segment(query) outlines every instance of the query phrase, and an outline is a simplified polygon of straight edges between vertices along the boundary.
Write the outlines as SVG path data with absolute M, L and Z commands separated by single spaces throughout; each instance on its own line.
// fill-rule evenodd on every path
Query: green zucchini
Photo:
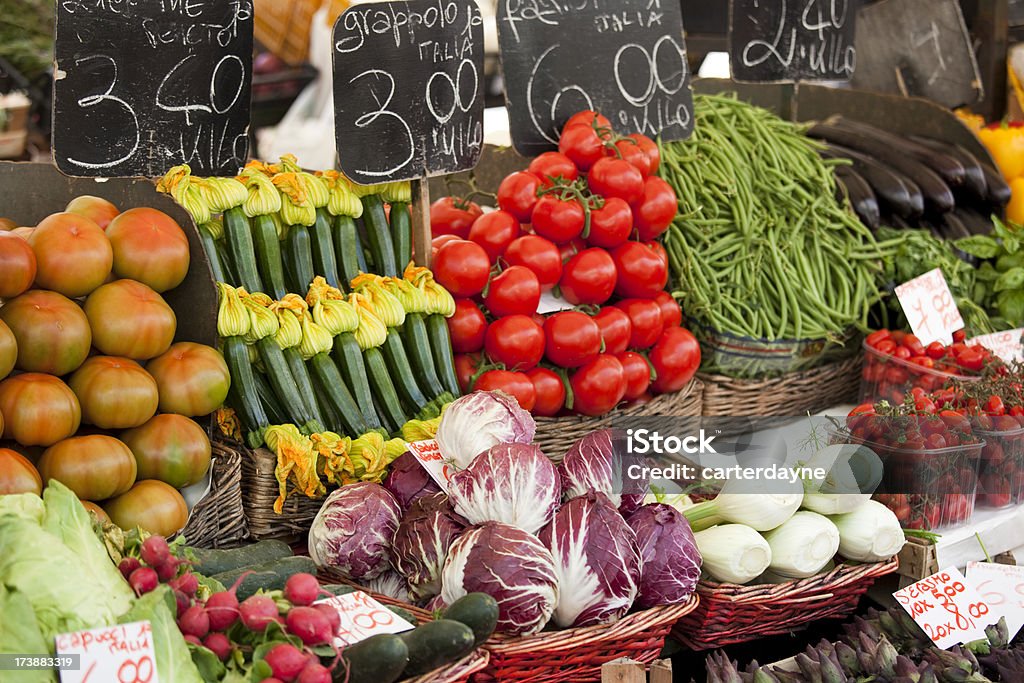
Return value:
M 409 662 L 402 675 L 415 676 L 424 674 L 446 664 L 456 661 L 473 651 L 475 639 L 474 632 L 469 626 L 453 620 L 442 619 L 426 623 L 410 631 L 406 631 L 399 636 L 404 642 L 408 651 Z
M 315 373 L 311 373 L 311 378 L 313 382 L 316 393 L 316 397 L 320 412 L 324 419 L 323 425 L 326 429 L 337 432 L 341 431 L 338 426 L 342 424 L 342 417 L 331 402 L 327 398 L 327 391 Z
M 394 614 L 411 624 L 415 626 L 418 622 L 415 616 L 407 610 L 394 605 L 387 604 L 385 607 Z
M 351 217 L 338 215 L 335 219 L 334 232 L 334 244 L 339 276 L 343 281 L 345 291 L 349 290 L 349 284 L 362 270 L 360 263 L 362 252 L 362 247 L 355 222 Z
M 237 596 L 240 602 L 261 590 L 265 592 L 283 589 L 288 579 L 295 574 L 304 573 L 316 574 L 317 569 L 313 560 L 305 556 L 288 556 L 254 565 L 250 565 L 219 573 L 210 577 L 229 587 L 233 585 L 245 572 L 252 572 L 243 578 L 237 590 Z
M 333 682 L 338 683 L 393 683 L 400 678 L 408 663 L 408 650 L 404 641 L 399 636 L 388 634 L 378 634 L 343 649 L 340 654 L 340 659 L 332 671 Z
M 323 276 L 328 284 L 335 288 L 339 287 L 338 270 L 332 238 L 332 229 L 329 215 L 325 208 L 317 208 L 316 213 L 316 222 L 310 229 L 312 241 L 312 251 L 314 270 L 314 274 Z
M 329 402 L 340 417 L 341 423 L 333 427 L 331 431 L 342 432 L 354 438 L 359 437 L 367 431 L 367 425 L 358 406 L 345 384 L 335 364 L 327 353 L 320 353 L 312 357 L 309 362 L 313 375 L 317 377 L 321 387 L 325 393 L 324 397 Z
M 466 595 L 452 603 L 442 614 L 442 618 L 459 622 L 466 625 L 473 631 L 475 638 L 474 645 L 479 646 L 494 633 L 499 615 L 499 607 L 494 598 L 485 593 L 475 592 Z
M 367 242 L 375 273 L 386 276 L 397 277 L 398 273 L 395 256 L 395 251 L 388 223 L 381 198 L 377 195 L 367 195 L 361 198 L 364 209 L 363 218 L 366 229 Z
M 365 245 L 367 244 L 365 223 L 361 217 L 355 220 L 356 230 L 356 237 L 360 246 L 357 253 L 357 260 L 360 272 L 370 272 L 367 262 L 367 250 Z
M 374 406 L 364 363 L 362 352 L 352 332 L 347 332 L 335 336 L 332 356 L 348 388 L 351 392 L 369 429 L 375 429 L 382 426 Z
M 297 347 L 293 347 L 283 350 L 284 357 L 299 390 L 299 397 L 310 414 L 317 415 L 319 411 L 319 407 L 316 401 L 316 394 L 306 365 Z
M 321 584 L 322 589 L 334 596 L 346 595 L 354 592 L 358 589 L 351 585 L 345 584 Z
M 393 381 L 399 395 L 411 412 L 416 412 L 428 402 L 417 383 L 396 328 L 390 328 L 381 349 L 385 359 Z
M 205 549 L 189 547 L 188 551 L 194 556 L 192 570 L 205 576 L 210 576 L 249 566 L 258 565 L 278 560 L 293 555 L 290 547 L 285 543 L 279 540 L 264 540 L 249 545 L 230 549 Z
M 209 263 L 212 276 L 215 282 L 228 282 L 227 277 L 220 256 L 217 246 L 217 242 L 213 235 L 201 225 L 198 229 L 201 245 Z
M 267 377 L 281 406 L 289 417 L 288 421 L 300 426 L 303 430 L 313 432 L 322 431 L 323 420 L 318 410 L 310 411 L 307 401 L 300 395 L 300 390 L 281 349 L 272 336 L 257 340 L 256 346 Z
M 280 243 L 275 222 L 270 216 L 261 215 L 252 218 L 253 238 L 258 270 L 262 282 L 267 289 L 266 293 L 278 300 L 282 299 L 288 292 L 286 287 Z
M 298 225 L 291 225 L 286 238 L 288 242 L 286 253 L 289 263 L 288 271 L 291 276 L 291 280 L 288 284 L 291 292 L 304 296 L 308 291 L 314 277 L 314 271 L 311 239 L 309 230 L 306 226 Z
M 240 207 L 235 207 L 227 210 L 223 213 L 224 233 L 226 244 L 241 286 L 251 292 L 263 292 L 263 286 L 257 268 L 251 225 Z
M 254 427 L 247 439 L 251 447 L 255 448 L 262 444 L 262 431 L 270 424 L 260 401 L 250 360 L 248 349 L 241 337 L 234 336 L 222 338 L 222 350 L 231 378 L 232 386 L 237 385 L 239 405 L 235 408 L 249 417 L 247 421 Z
M 401 334 L 407 356 L 420 379 L 420 383 L 430 399 L 436 398 L 446 391 L 438 376 L 427 333 L 423 315 L 418 313 L 408 313 L 401 329 Z
M 233 408 L 241 425 L 242 432 L 246 434 L 253 431 L 257 428 L 253 420 L 252 416 L 245 412 L 242 402 L 240 398 L 237 383 L 232 382 L 229 388 L 227 397 L 225 401 L 226 405 Z
M 433 314 L 426 317 L 425 323 L 431 351 L 438 376 L 446 390 L 454 396 L 458 396 L 461 394 L 455 370 L 453 353 L 449 330 L 445 318 L 439 314 Z
M 216 249 L 218 253 L 223 273 L 223 277 L 227 278 L 223 281 L 236 287 L 240 286 L 239 279 L 224 239 L 216 240 Z
M 405 203 L 393 203 L 390 208 L 389 221 L 392 240 L 394 248 L 397 268 L 402 272 L 412 259 L 412 232 L 409 205 Z
M 392 433 L 398 430 L 408 419 L 402 408 L 382 354 L 380 348 L 376 347 L 364 350 L 363 355 L 368 378 L 375 402 L 378 407 L 378 414 Z
M 279 400 L 265 375 L 257 372 L 254 375 L 257 390 L 262 405 L 270 423 L 276 425 L 285 424 L 289 422 L 289 418 L 286 411 L 280 405 Z

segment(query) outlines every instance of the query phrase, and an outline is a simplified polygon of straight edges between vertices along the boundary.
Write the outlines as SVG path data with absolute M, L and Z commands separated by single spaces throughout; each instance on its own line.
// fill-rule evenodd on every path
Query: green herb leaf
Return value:
M 995 283 L 994 292 L 1001 292 L 1009 290 L 1020 290 L 1024 285 L 1024 268 L 1019 267 L 1015 267 L 1002 274 Z
M 997 241 L 989 236 L 979 235 L 969 237 L 960 239 L 954 243 L 957 248 L 972 256 L 985 259 L 994 258 L 1000 251 L 1000 247 Z
M 1007 320 L 1011 326 L 1017 326 L 1024 323 L 1024 291 L 1018 290 L 1006 290 L 999 293 L 996 302 L 997 308 L 1001 316 Z

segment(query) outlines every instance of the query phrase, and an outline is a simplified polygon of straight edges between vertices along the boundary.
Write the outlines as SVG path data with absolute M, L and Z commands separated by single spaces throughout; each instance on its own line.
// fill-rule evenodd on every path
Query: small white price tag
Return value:
M 1024 567 L 991 563 L 972 562 L 967 565 L 966 576 L 976 588 L 986 602 L 992 609 L 992 616 L 988 619 L 989 623 L 996 623 L 1000 617 L 1005 617 L 1011 640 L 1024 625 Z
M 448 492 L 450 478 L 457 470 L 450 463 L 446 462 L 435 439 L 419 441 L 407 443 L 407 448 L 430 475 L 444 492 Z
M 562 298 L 555 296 L 550 290 L 541 293 L 537 309 L 537 313 L 541 315 L 567 310 L 571 310 L 576 306 Z
M 932 575 L 894 593 L 894 597 L 939 648 L 943 649 L 985 637 L 984 628 L 992 622 L 991 608 L 974 587 L 956 568 L 950 568 Z
M 988 349 L 1005 362 L 1010 363 L 1015 361 L 1024 362 L 1024 327 L 1012 330 L 999 332 L 975 337 L 967 341 L 967 345 L 980 345 Z
M 155 683 L 159 681 L 152 638 L 152 629 L 149 620 L 56 635 L 55 642 L 57 655 L 80 654 L 80 667 L 76 670 L 60 669 L 60 679 L 62 683 Z
M 395 634 L 413 629 L 415 626 L 404 620 L 365 592 L 358 591 L 317 602 L 332 605 L 338 611 L 341 623 L 339 633 L 334 643 L 338 647 L 356 643 L 378 634 Z
M 914 333 L 925 346 L 934 341 L 940 341 L 947 345 L 952 343 L 952 333 L 964 327 L 964 322 L 941 269 L 936 268 L 895 288 L 895 292 Z

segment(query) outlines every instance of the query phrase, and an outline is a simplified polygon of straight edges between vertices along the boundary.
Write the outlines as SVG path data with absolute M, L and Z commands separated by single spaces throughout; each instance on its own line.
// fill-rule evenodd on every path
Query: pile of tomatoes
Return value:
M 664 290 L 668 279 L 668 256 L 658 239 L 678 212 L 675 191 L 655 174 L 661 161 L 657 145 L 644 135 L 615 136 L 606 117 L 587 110 L 572 117 L 564 127 L 557 152 L 547 152 L 532 160 L 526 170 L 514 172 L 501 181 L 496 197 L 497 209 L 485 212 L 477 203 L 454 197 L 441 198 L 431 208 L 434 277 L 456 297 L 456 312 L 448 321 L 462 389 L 501 389 L 516 397 L 523 407 L 542 417 L 572 411 L 587 415 L 603 415 L 623 401 L 643 400 L 652 393 L 676 392 L 689 382 L 700 363 L 699 345 L 689 331 L 681 327 L 682 314 L 676 301 Z M 554 293 L 562 309 L 544 316 L 537 311 L 544 292 Z

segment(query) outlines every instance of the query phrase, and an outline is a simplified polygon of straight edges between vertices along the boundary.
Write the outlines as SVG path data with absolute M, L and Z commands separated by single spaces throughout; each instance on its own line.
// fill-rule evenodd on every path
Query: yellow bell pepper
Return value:
M 1024 224 L 1024 176 L 1015 178 L 1009 182 L 1010 187 L 1012 191 L 1012 197 L 1010 202 L 1006 208 L 1006 217 L 1008 221 L 1017 224 Z
M 980 140 L 989 151 L 1007 182 L 1012 183 L 1015 179 L 1024 176 L 1024 126 L 1018 123 L 1003 123 L 991 125 L 982 129 L 977 133 Z

